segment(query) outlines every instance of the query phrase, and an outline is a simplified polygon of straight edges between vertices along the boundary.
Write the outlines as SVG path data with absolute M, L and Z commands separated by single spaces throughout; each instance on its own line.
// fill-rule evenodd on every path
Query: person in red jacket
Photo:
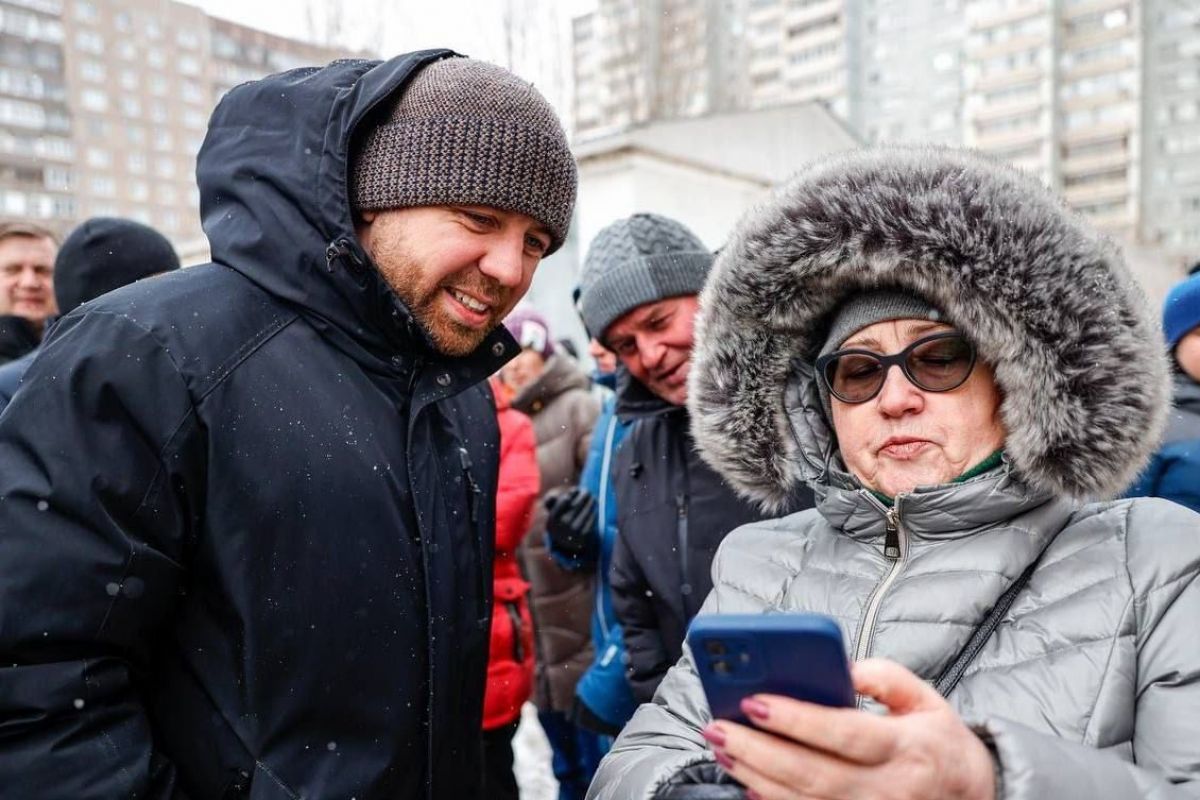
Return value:
M 527 600 L 529 585 L 521 576 L 515 554 L 516 548 L 529 529 L 540 486 L 534 431 L 531 420 L 524 414 L 509 407 L 509 390 L 493 378 L 491 384 L 496 401 L 500 438 L 500 456 L 495 528 L 494 599 L 483 723 L 485 797 L 501 800 L 517 800 L 519 793 L 513 770 L 512 740 L 517 730 L 523 703 L 531 696 L 534 668 L 534 647 L 532 621 Z

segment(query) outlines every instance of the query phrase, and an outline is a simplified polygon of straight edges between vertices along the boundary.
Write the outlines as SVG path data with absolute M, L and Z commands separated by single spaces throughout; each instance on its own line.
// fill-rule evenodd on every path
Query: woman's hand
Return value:
M 995 800 L 994 766 L 988 750 L 936 690 L 900 664 L 876 658 L 852 666 L 855 690 L 878 701 L 891 711 L 888 717 L 853 709 L 830 708 L 775 695 L 755 695 L 743 701 L 742 710 L 755 723 L 755 729 L 725 721 L 714 722 L 703 731 L 722 766 L 747 787 L 750 800 L 886 798 L 932 800 Z

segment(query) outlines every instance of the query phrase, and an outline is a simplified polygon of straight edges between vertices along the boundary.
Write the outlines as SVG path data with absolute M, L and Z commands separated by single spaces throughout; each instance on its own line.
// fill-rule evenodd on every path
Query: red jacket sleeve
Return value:
M 540 487 L 540 477 L 537 460 L 536 441 L 532 424 L 527 416 L 513 409 L 505 409 L 498 412 L 500 427 L 500 456 L 496 516 L 496 551 L 514 551 L 529 529 Z

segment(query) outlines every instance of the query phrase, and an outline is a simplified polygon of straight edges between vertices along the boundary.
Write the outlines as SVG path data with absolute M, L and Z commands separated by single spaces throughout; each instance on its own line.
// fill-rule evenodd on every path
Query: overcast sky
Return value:
M 449 47 L 468 55 L 503 64 L 516 43 L 511 68 L 538 86 L 564 116 L 569 102 L 569 27 L 571 18 L 595 7 L 597 0 L 256 0 L 186 0 L 213 15 L 290 38 L 317 40 L 328 39 L 329 31 L 337 29 L 336 39 L 347 48 L 377 50 L 384 56 L 431 47 Z M 513 37 L 506 37 L 504 21 L 506 11 L 513 20 Z
M 437 46 L 449 46 L 471 55 L 498 60 L 503 52 L 504 38 L 501 20 L 506 7 L 520 9 L 538 6 L 537 0 L 340 0 L 204 0 L 186 0 L 213 15 L 292 38 L 310 38 L 312 17 L 319 27 L 326 9 L 350 9 L 341 15 L 347 43 L 359 46 L 379 40 L 384 50 L 392 53 Z M 542 8 L 555 7 L 564 21 L 595 6 L 597 0 L 542 0 Z M 538 28 L 539 18 L 525 21 L 530 32 Z

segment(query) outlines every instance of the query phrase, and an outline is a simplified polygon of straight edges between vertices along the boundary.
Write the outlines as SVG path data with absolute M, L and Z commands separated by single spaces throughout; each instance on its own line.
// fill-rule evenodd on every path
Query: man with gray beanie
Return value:
M 613 222 L 599 233 L 589 247 L 582 274 L 579 307 L 589 332 L 615 353 L 621 362 L 616 413 L 634 423 L 617 451 L 611 471 L 617 502 L 617 536 L 611 571 L 613 605 L 622 624 L 628 656 L 627 675 L 637 702 L 648 702 L 669 667 L 679 659 L 687 626 L 711 589 L 710 563 L 723 536 L 741 524 L 763 518 L 759 510 L 739 497 L 695 452 L 685 400 L 698 300 L 714 256 L 688 227 L 662 215 L 643 213 Z M 812 506 L 811 494 L 796 498 L 795 510 Z
M 223 96 L 196 163 L 203 222 L 213 262 L 134 284 L 80 307 L 59 321 L 0 423 L 0 664 L 1 785 L 6 796 L 26 798 L 469 798 L 480 796 L 480 734 L 490 622 L 498 434 L 492 400 L 483 381 L 519 351 L 500 323 L 527 290 L 537 264 L 567 236 L 577 177 L 563 130 L 547 102 L 531 85 L 499 67 L 431 49 L 383 62 L 348 60 L 244 83 Z

